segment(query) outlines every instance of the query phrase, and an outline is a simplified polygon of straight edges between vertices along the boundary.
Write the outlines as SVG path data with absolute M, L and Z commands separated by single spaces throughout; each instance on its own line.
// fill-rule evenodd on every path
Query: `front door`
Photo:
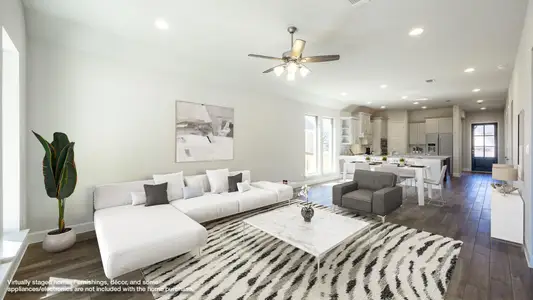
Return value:
M 486 123 L 484 124 L 472 124 L 472 171 L 485 172 L 492 172 L 492 165 L 498 161 L 497 132 L 497 123 Z

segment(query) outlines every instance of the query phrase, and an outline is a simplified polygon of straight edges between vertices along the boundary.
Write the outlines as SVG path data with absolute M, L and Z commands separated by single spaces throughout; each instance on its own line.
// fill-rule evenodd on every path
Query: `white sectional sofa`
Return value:
M 132 205 L 131 192 L 144 192 L 144 184 L 155 184 L 151 180 L 104 185 L 96 187 L 94 193 L 94 224 L 105 274 L 108 278 L 112 279 L 132 271 L 187 252 L 196 251 L 200 252 L 201 247 L 205 246 L 207 241 L 207 230 L 199 223 L 209 221 L 289 200 L 292 198 L 292 187 L 284 185 L 266 182 L 252 183 L 251 189 L 243 193 L 239 192 L 214 194 L 209 192 L 199 197 L 172 201 L 168 204 L 152 206 Z M 184 181 L 191 184 L 202 184 L 204 189 L 209 191 L 209 183 L 206 175 L 185 176 Z M 230 174 L 243 172 L 243 179 L 250 180 L 250 171 L 237 171 Z

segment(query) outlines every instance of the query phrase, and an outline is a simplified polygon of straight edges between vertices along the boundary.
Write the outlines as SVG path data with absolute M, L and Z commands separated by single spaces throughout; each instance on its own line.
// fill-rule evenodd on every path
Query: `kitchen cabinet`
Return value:
M 453 122 L 452 118 L 441 118 L 436 120 L 438 120 L 438 133 L 453 133 Z
M 353 118 L 349 117 L 351 118 L 341 118 L 341 144 L 346 145 L 359 144 L 359 136 L 360 126 L 359 121 L 357 118 Z
M 363 112 L 359 112 L 358 114 L 359 124 L 360 125 L 359 130 L 359 137 L 363 138 L 367 138 L 372 135 L 371 115 Z
M 422 145 L 426 143 L 426 137 L 425 139 L 426 131 L 426 124 L 424 123 L 409 123 L 409 144 L 412 145 Z
M 426 134 L 437 133 L 439 133 L 439 120 L 437 119 L 426 119 L 425 126 L 425 130 Z

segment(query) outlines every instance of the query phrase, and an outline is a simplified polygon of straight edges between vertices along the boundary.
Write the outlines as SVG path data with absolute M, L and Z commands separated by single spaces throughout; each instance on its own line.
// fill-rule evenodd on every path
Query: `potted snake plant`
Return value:
M 77 172 L 74 160 L 74 142 L 70 142 L 66 134 L 59 132 L 54 133 L 52 142 L 50 143 L 40 135 L 32 131 L 43 147 L 45 151 L 42 166 L 42 171 L 44 179 L 44 185 L 46 192 L 49 197 L 57 200 L 58 206 L 58 228 L 46 234 L 42 245 L 44 250 L 50 252 L 57 252 L 65 250 L 69 248 L 75 243 L 76 239 L 75 231 L 71 228 L 66 228 L 64 219 L 65 201 L 74 192 L 77 181 Z

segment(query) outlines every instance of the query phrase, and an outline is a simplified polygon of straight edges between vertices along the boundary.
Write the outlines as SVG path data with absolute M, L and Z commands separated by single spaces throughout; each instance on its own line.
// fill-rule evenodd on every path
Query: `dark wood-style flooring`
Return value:
M 448 202 L 444 207 L 430 206 L 418 207 L 413 190 L 408 201 L 398 210 L 389 216 L 386 221 L 403 225 L 462 240 L 464 243 L 445 299 L 454 300 L 460 299 L 469 300 L 484 299 L 533 300 L 533 271 L 529 269 L 521 247 L 490 239 L 490 224 L 491 176 L 483 174 L 463 174 L 461 178 L 447 181 L 444 196 Z M 47 280 L 51 277 L 86 280 L 106 280 L 102 267 L 97 243 L 93 232 L 84 234 L 79 238 L 83 239 L 72 248 L 62 253 L 52 254 L 43 251 L 40 244 L 30 245 L 15 276 L 14 280 Z M 62 293 L 45 299 L 154 299 L 150 293 L 105 294 L 101 293 L 82 294 Z M 310 194 L 311 201 L 325 205 L 331 205 L 331 183 L 313 187 Z M 21 294 L 7 294 L 6 299 L 42 299 L 44 293 Z M 143 275 L 137 271 L 123 276 L 118 280 L 141 280 Z

